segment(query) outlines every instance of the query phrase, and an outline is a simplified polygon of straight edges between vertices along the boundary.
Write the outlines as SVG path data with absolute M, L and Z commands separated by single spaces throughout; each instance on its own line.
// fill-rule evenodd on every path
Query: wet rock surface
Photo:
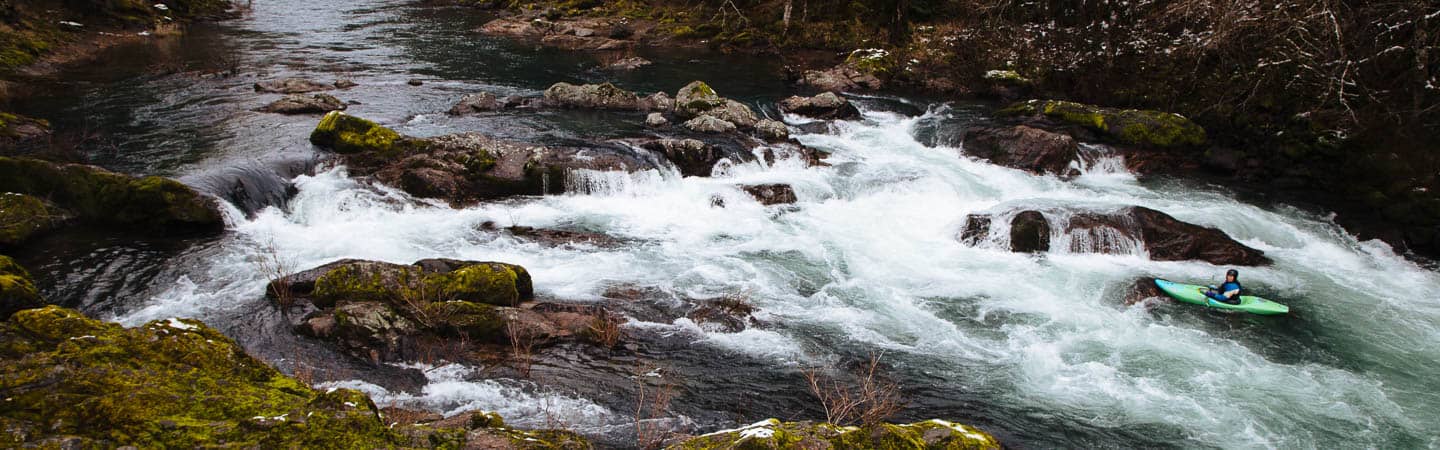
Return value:
M 859 110 L 845 98 L 832 92 L 827 92 L 811 97 L 791 96 L 778 103 L 779 108 L 784 112 L 825 120 L 842 119 L 852 119 L 860 116 Z
M 264 81 L 256 83 L 253 87 L 256 92 L 267 93 L 294 94 L 298 94 L 329 90 L 333 89 L 348 83 L 340 83 L 328 84 L 302 78 L 284 78 L 284 79 Z
M 344 102 L 328 94 L 315 94 L 311 95 L 295 94 L 290 94 L 257 110 L 264 112 L 286 114 L 320 114 L 332 111 L 346 110 L 347 106 Z
M 979 127 L 968 130 L 964 143 L 965 153 L 988 160 L 996 164 L 1020 169 L 1035 173 L 1067 176 L 1074 175 L 1070 165 L 1077 159 L 1078 145 L 1075 139 L 1068 135 L 1044 130 L 1023 125 L 1009 126 Z
M 219 209 L 212 199 L 175 180 L 155 176 L 136 178 L 108 171 L 97 167 L 77 164 L 58 164 L 35 159 L 0 157 L 0 192 L 18 193 L 52 202 L 55 208 L 46 207 L 44 213 L 48 218 L 74 216 L 79 222 L 117 226 L 125 229 L 147 233 L 216 233 L 224 229 L 224 221 Z M 28 214 L 13 216 L 14 220 L 34 217 Z M 16 201 L 33 207 L 35 202 Z
M 761 184 L 757 185 L 745 185 L 740 188 L 750 195 L 763 205 L 791 204 L 797 202 L 797 198 L 793 189 L 789 184 Z
M 1022 211 L 1012 217 L 1010 228 L 1010 250 L 1017 252 L 1042 252 L 1050 250 L 1051 237 L 1056 229 L 1069 236 L 1069 253 L 1086 253 L 1130 254 L 1144 252 L 1150 259 L 1160 261 L 1202 261 L 1218 265 L 1257 266 L 1270 264 L 1271 260 L 1260 251 L 1242 244 L 1218 229 L 1187 223 L 1154 209 L 1132 206 L 1113 211 L 1069 211 L 1060 217 L 1068 217 L 1064 223 L 1052 223 L 1043 212 L 1032 210 Z M 976 245 L 990 238 L 993 216 L 984 214 L 969 215 L 959 239 L 969 245 Z

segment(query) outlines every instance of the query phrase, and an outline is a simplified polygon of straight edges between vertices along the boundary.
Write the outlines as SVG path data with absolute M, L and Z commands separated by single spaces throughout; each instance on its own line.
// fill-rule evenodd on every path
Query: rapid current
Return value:
M 709 330 L 689 321 L 633 312 L 624 328 L 647 342 L 636 357 L 661 364 L 681 386 L 668 427 L 701 433 L 776 416 L 788 420 L 821 419 L 799 370 L 882 355 L 890 377 L 902 386 L 907 406 L 895 420 L 940 418 L 979 425 L 1013 447 L 1440 448 L 1440 274 L 1405 259 L 1377 241 L 1358 241 L 1318 211 L 1242 200 L 1224 189 L 1193 180 L 1138 179 L 1102 147 L 1087 148 L 1081 176 L 1070 181 L 1035 175 L 968 158 L 954 134 L 995 106 L 892 96 L 854 97 L 865 116 L 820 129 L 774 111 L 773 102 L 791 93 L 774 75 L 773 60 L 673 51 L 644 53 L 657 64 L 629 73 L 605 73 L 593 56 L 540 49 L 477 34 L 484 12 L 390 0 L 255 0 L 244 18 L 194 27 L 186 36 L 116 48 L 101 63 L 77 69 L 18 106 L 17 112 L 53 119 L 61 129 L 94 130 L 86 148 L 94 163 L 122 172 L 170 175 L 226 200 L 231 231 L 213 240 L 119 240 L 72 232 L 49 238 L 19 258 L 39 274 L 51 299 L 130 326 L 166 317 L 201 318 L 288 373 L 318 367 L 317 384 L 365 389 L 380 403 L 451 413 L 469 409 L 495 410 L 520 427 L 564 425 L 618 447 L 633 433 L 634 401 L 624 391 L 633 364 L 560 357 L 539 362 L 535 377 L 492 376 L 485 368 L 436 361 L 374 368 L 289 332 L 287 319 L 262 297 L 267 277 L 256 262 L 274 253 L 297 271 L 345 257 L 405 263 L 438 257 L 517 263 L 531 270 L 540 298 L 598 303 L 616 286 L 651 290 L 671 303 L 743 294 L 763 324 L 734 334 Z M 360 103 L 347 111 L 419 137 L 470 130 L 527 142 L 624 137 L 644 132 L 636 114 L 550 111 L 512 112 L 456 118 L 443 112 L 465 92 L 536 95 L 553 81 L 612 82 L 630 90 L 672 92 L 695 78 L 788 123 L 801 143 L 831 152 L 826 168 L 791 162 L 733 164 L 711 178 L 684 178 L 672 169 L 634 173 L 570 172 L 563 195 L 516 198 L 457 209 L 347 176 L 346 168 L 321 159 L 305 138 L 319 117 L 271 115 L 250 111 L 279 96 L 252 92 L 251 83 L 286 76 L 354 79 L 360 87 L 331 93 Z M 1009 253 L 999 241 L 965 245 L 957 238 L 969 213 L 1005 214 L 1062 205 L 1108 209 L 1140 204 L 1224 232 L 1275 259 L 1273 266 L 1241 269 L 1247 288 L 1293 308 L 1281 317 L 1227 315 L 1159 299 L 1134 306 L 1123 303 L 1126 289 L 1144 276 L 1215 284 L 1226 268 L 1199 262 L 1151 262 L 1139 247 L 1128 255 L 1071 253 L 1071 240 L 1108 237 L 1057 235 L 1054 252 L 1037 255 Z M 484 222 L 603 233 L 624 243 L 615 247 L 578 245 L 544 246 L 484 231 Z M 790 183 L 799 200 L 792 206 L 762 207 L 734 186 L 741 183 Z

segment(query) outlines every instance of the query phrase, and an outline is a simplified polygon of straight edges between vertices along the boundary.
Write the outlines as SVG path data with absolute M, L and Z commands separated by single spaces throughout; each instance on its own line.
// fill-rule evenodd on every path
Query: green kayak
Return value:
M 1204 286 L 1177 283 L 1161 279 L 1156 279 L 1155 283 L 1159 289 L 1177 300 L 1187 303 L 1202 305 L 1217 309 L 1241 311 L 1259 315 L 1272 315 L 1285 314 L 1289 312 L 1289 308 L 1285 305 L 1258 297 L 1246 295 L 1240 296 L 1241 303 L 1234 305 L 1215 301 L 1206 297 L 1202 292 L 1208 288 Z

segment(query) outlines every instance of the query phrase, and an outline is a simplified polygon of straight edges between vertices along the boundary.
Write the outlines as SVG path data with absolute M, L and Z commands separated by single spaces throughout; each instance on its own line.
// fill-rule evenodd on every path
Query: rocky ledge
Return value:
M 1237 265 L 1248 266 L 1267 265 L 1272 262 L 1263 252 L 1240 243 L 1218 229 L 1187 223 L 1154 209 L 1135 206 L 1113 211 L 1093 211 L 1067 208 L 1045 214 L 1040 211 L 1028 210 L 1009 215 L 1008 246 L 1014 252 L 1048 252 L 1054 235 L 1062 235 L 1068 237 L 1070 253 L 1132 254 L 1142 252 L 1152 260 L 1165 261 L 1199 260 L 1218 265 Z M 968 216 L 959 240 L 972 245 L 997 238 L 993 235 L 994 221 L 1004 219 L 1004 215 L 974 214 Z M 1063 223 L 1051 223 L 1050 215 L 1055 217 Z
M 405 360 L 418 354 L 418 350 L 453 340 L 478 346 L 509 344 L 522 337 L 528 345 L 544 345 L 566 340 L 594 338 L 593 333 L 603 330 L 606 321 L 618 320 L 601 309 L 531 301 L 534 297 L 531 278 L 525 268 L 513 264 L 428 258 L 408 265 L 358 260 L 343 260 L 281 278 L 269 284 L 268 296 L 282 303 L 306 302 L 315 308 L 296 328 L 299 333 L 336 343 L 343 351 L 374 363 Z
M 174 180 L 156 176 L 137 178 L 86 165 L 53 163 L 36 159 L 0 157 L 0 248 L 17 246 L 40 233 L 74 221 L 97 225 L 118 226 L 129 230 L 159 235 L 164 234 L 215 233 L 224 230 L 223 217 L 215 201 Z

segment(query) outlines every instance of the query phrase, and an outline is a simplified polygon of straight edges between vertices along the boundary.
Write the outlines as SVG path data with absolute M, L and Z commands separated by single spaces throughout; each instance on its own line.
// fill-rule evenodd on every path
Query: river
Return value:
M 626 384 L 640 363 L 657 364 L 681 387 L 666 427 L 699 433 L 763 419 L 822 419 L 799 370 L 879 355 L 908 402 L 895 421 L 941 418 L 976 424 L 1012 447 L 1440 448 L 1440 274 L 1400 257 L 1378 241 L 1357 241 L 1321 213 L 1275 204 L 1252 204 L 1221 188 L 1192 180 L 1138 179 L 1103 154 L 1074 181 L 1038 176 L 968 158 L 952 136 L 995 106 L 899 96 L 855 97 L 865 116 L 814 134 L 792 127 L 801 143 L 831 152 L 828 168 L 789 162 L 737 164 L 714 178 L 684 178 L 669 169 L 631 174 L 571 173 L 565 195 L 508 199 L 459 210 L 349 177 L 344 167 L 325 162 L 305 138 L 319 118 L 252 112 L 278 95 L 254 93 L 251 83 L 288 76 L 352 79 L 360 86 L 332 94 L 355 103 L 348 112 L 417 136 L 474 131 L 532 143 L 622 137 L 642 132 L 640 115 L 536 110 L 451 118 L 443 113 L 465 92 L 535 95 L 554 82 L 612 82 L 634 91 L 673 91 L 696 78 L 779 119 L 772 102 L 790 94 L 770 59 L 679 51 L 641 52 L 657 63 L 630 73 L 605 72 L 591 55 L 540 49 L 472 32 L 489 18 L 482 11 L 387 0 L 255 1 L 244 19 L 195 26 L 187 35 L 113 49 L 99 63 L 74 69 L 15 107 L 19 113 L 52 119 L 58 129 L 89 131 L 83 150 L 97 164 L 122 172 L 169 175 L 228 200 L 230 232 L 212 239 L 131 240 L 78 231 L 49 237 L 18 257 L 37 273 L 49 299 L 130 325 L 167 317 L 201 318 L 285 371 L 317 370 L 316 382 L 365 389 L 379 402 L 451 413 L 474 408 L 499 411 L 516 426 L 568 426 L 614 447 L 633 442 L 634 402 Z M 632 306 L 626 329 L 645 343 L 623 363 L 567 354 L 543 359 L 531 378 L 492 377 L 486 369 L 437 361 L 376 368 L 289 333 L 289 319 L 262 298 L 266 276 L 256 262 L 273 252 L 297 271 L 345 257 L 406 263 L 432 257 L 503 261 L 528 267 L 540 298 L 600 303 L 615 286 L 648 289 L 672 304 L 733 294 L 748 297 L 763 325 L 735 333 L 708 331 L 692 322 L 644 312 L 677 306 Z M 1226 233 L 1276 260 L 1274 266 L 1241 269 L 1246 287 L 1293 308 L 1287 317 L 1236 316 L 1163 301 L 1130 307 L 1122 302 L 1126 288 L 1144 276 L 1215 284 L 1226 268 L 1198 262 L 1155 262 L 1143 255 L 1016 254 L 988 245 L 967 246 L 956 238 L 970 212 L 1000 213 L 1058 205 L 1146 206 Z M 596 232 L 623 239 L 620 247 L 543 246 L 482 231 L 484 222 Z M 791 207 L 762 207 L 733 186 L 738 183 L 789 182 L 800 200 Z

